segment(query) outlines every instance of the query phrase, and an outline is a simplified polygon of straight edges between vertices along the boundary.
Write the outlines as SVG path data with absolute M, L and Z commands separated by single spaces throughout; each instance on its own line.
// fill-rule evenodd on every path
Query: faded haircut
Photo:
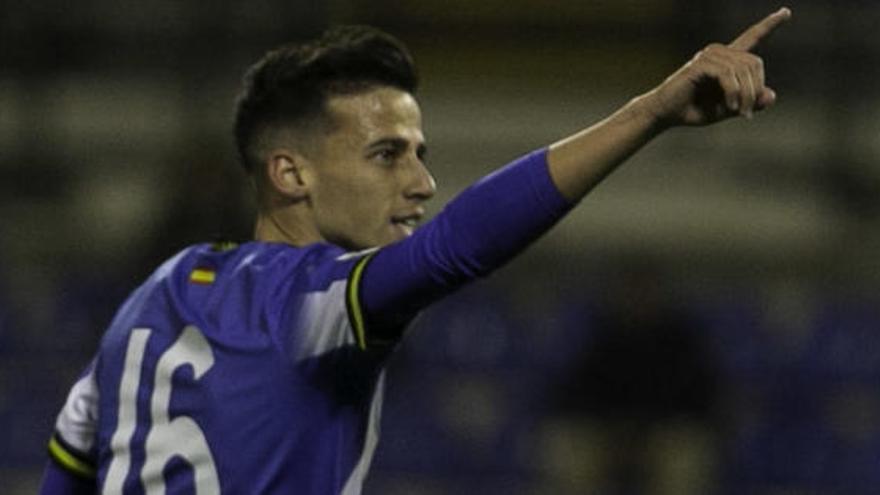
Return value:
M 339 26 L 328 30 L 316 39 L 300 43 L 283 45 L 269 52 L 246 71 L 236 105 L 234 130 L 237 147 L 242 165 L 250 174 L 258 169 L 261 160 L 259 143 L 262 136 L 288 128 L 307 126 L 326 118 L 325 108 L 328 97 L 356 93 L 375 86 L 389 86 L 414 94 L 418 85 L 418 79 L 412 57 L 403 43 L 387 33 L 368 26 Z

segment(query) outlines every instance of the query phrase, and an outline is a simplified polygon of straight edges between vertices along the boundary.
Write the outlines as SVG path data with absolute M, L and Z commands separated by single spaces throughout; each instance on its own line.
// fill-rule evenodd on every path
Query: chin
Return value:
M 359 242 L 351 242 L 343 246 L 348 250 L 355 252 L 375 248 L 379 248 L 396 242 L 401 239 L 393 238 L 395 239 L 384 238 L 386 239 L 380 240 L 374 239 L 369 241 Z
M 392 230 L 382 232 L 378 235 L 367 238 L 356 239 L 352 238 L 338 239 L 333 243 L 351 252 L 361 251 L 367 249 L 383 247 L 398 242 L 410 236 L 412 232 L 406 231 L 399 229 L 390 229 Z
M 404 233 L 398 233 L 392 237 L 394 238 L 388 242 L 384 244 L 390 244 L 395 243 L 403 240 L 411 236 L 413 232 L 406 232 Z
M 405 237 L 396 236 L 392 238 L 387 238 L 380 242 L 375 243 L 370 247 L 383 247 L 397 242 L 404 239 Z

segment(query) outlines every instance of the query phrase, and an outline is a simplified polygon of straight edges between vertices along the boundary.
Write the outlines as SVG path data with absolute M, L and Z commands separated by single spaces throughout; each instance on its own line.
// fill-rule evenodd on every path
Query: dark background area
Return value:
M 779 105 L 751 121 L 735 120 L 707 129 L 677 129 L 658 139 L 608 180 L 553 232 L 508 267 L 428 311 L 390 364 L 384 430 L 366 493 L 658 493 L 873 494 L 880 479 L 879 337 L 880 133 L 878 86 L 880 3 L 863 1 L 790 1 L 795 18 L 760 49 Z M 87 1 L 0 2 L 0 400 L 0 491 L 13 494 L 34 492 L 55 415 L 119 303 L 160 261 L 193 241 L 249 237 L 253 212 L 247 183 L 235 160 L 230 128 L 232 105 L 243 70 L 277 43 L 311 37 L 333 23 L 370 23 L 386 29 L 408 42 L 423 73 L 422 102 L 432 170 L 440 183 L 434 211 L 468 184 L 514 157 L 591 124 L 660 81 L 710 41 L 725 41 L 780 5 L 768 2 L 600 1 L 353 1 L 145 2 Z M 671 487 L 649 473 L 657 459 L 632 460 L 601 483 L 598 466 L 629 453 L 655 451 L 682 485 Z M 583 381 L 612 384 L 623 375 L 631 397 L 651 397 L 626 407 Z M 685 408 L 694 373 L 703 373 L 703 408 Z M 655 325 L 664 313 L 685 324 Z M 644 481 L 642 485 L 613 482 L 615 476 Z M 710 462 L 685 463 L 697 451 Z

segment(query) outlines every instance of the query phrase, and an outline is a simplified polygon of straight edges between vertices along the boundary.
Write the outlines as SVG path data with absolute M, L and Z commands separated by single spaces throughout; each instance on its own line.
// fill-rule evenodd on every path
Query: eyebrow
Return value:
M 374 150 L 385 146 L 389 146 L 397 150 L 404 150 L 411 144 L 406 139 L 394 137 L 389 137 L 387 138 L 382 138 L 368 145 L 367 150 Z M 423 157 L 427 152 L 427 147 L 425 143 L 421 142 L 418 143 L 416 151 L 418 156 Z

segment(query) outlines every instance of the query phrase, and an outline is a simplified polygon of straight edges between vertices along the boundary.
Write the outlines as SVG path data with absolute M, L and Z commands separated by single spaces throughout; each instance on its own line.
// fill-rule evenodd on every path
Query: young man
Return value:
M 247 74 L 236 117 L 236 136 L 242 159 L 256 186 L 259 206 L 254 241 L 240 246 L 198 245 L 186 249 L 161 266 L 120 308 L 89 367 L 73 388 L 58 418 L 42 493 L 270 493 L 359 494 L 377 442 L 383 363 L 416 313 L 430 303 L 505 263 L 555 224 L 584 195 L 629 156 L 669 126 L 702 125 L 764 109 L 775 101 L 775 93 L 765 85 L 762 61 L 749 50 L 791 15 L 783 8 L 745 31 L 729 45 L 711 44 L 652 91 L 634 99 L 602 122 L 516 161 L 471 186 L 426 225 L 414 230 L 436 185 L 423 162 L 425 149 L 412 60 L 404 47 L 390 36 L 369 28 L 339 28 L 308 44 L 280 48 L 264 57 Z

